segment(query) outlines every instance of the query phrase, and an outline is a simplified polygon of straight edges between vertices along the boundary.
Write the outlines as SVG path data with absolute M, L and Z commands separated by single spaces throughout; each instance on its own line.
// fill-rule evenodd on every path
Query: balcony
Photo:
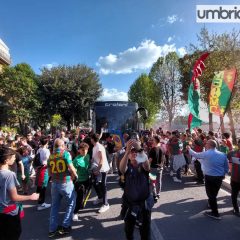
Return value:
M 10 55 L 9 55 L 4 51 L 0 49 L 0 64 L 4 64 L 9 65 L 11 64 L 11 60 Z

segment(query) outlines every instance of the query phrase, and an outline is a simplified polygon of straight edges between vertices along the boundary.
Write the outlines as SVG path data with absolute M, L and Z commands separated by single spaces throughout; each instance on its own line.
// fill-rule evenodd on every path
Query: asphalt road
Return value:
M 240 219 L 231 213 L 232 209 L 230 195 L 225 190 L 220 190 L 218 198 L 219 200 L 219 210 L 222 217 L 220 221 L 208 218 L 202 214 L 206 210 L 207 204 L 205 189 L 203 185 L 196 185 L 193 177 L 184 177 L 182 183 L 175 183 L 166 172 L 163 177 L 163 187 L 160 199 L 153 209 L 152 214 L 152 230 L 153 240 L 186 240 L 211 240 L 215 239 L 220 240 L 238 240 L 240 235 Z M 117 175 L 109 175 L 108 180 L 108 194 L 110 206 L 110 210 L 101 214 L 96 213 L 98 209 L 91 204 L 95 198 L 95 194 L 93 193 L 87 204 L 85 209 L 80 212 L 79 217 L 79 221 L 73 223 L 73 229 L 70 236 L 58 237 L 54 239 L 79 240 L 124 240 L 123 221 L 118 219 L 121 206 L 121 198 L 122 192 L 119 188 L 116 179 Z M 25 214 L 22 224 L 23 231 L 21 236 L 21 240 L 41 240 L 48 239 L 48 232 L 49 210 L 37 211 L 36 206 L 33 202 L 28 202 L 24 204 Z M 47 200 L 46 202 L 50 202 L 50 193 L 48 189 Z M 136 240 L 140 239 L 136 228 Z M 63 210 L 60 215 L 63 216 Z

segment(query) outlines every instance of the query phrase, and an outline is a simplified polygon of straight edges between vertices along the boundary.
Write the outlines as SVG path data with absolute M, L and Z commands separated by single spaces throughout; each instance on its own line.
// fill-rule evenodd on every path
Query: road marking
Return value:
M 154 219 L 152 219 L 151 224 L 152 239 L 153 240 L 164 240 L 164 239 L 161 233 L 158 228 Z
M 227 195 L 230 196 L 232 195 L 227 191 L 221 188 L 219 189 Z M 240 195 L 238 198 L 239 202 L 240 200 Z
M 230 196 L 231 194 L 227 191 L 221 188 L 220 187 L 220 191 L 224 192 L 226 195 Z

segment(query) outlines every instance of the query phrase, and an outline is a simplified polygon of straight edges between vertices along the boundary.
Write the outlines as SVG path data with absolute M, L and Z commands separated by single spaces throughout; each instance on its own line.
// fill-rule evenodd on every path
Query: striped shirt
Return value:
M 47 164 L 50 172 L 51 177 L 53 182 L 61 183 L 65 183 L 71 181 L 71 175 L 68 169 L 68 165 L 72 164 L 72 159 L 70 153 L 66 151 L 61 151 L 60 149 L 56 149 L 54 153 L 50 155 L 50 157 Z

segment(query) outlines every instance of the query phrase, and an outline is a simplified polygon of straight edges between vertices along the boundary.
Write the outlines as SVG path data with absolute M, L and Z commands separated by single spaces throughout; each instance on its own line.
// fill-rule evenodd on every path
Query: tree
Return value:
M 39 84 L 43 102 L 42 112 L 48 112 L 49 119 L 54 114 L 60 114 L 67 124 L 68 129 L 70 129 L 72 123 L 76 121 L 86 121 L 88 116 L 87 112 L 90 110 L 90 106 L 95 102 L 102 92 L 102 87 L 99 80 L 99 77 L 94 70 L 84 65 L 80 65 L 73 66 L 67 66 L 63 65 L 49 69 L 45 68 L 41 69 L 42 73 L 39 78 Z
M 216 72 L 231 68 L 236 67 L 239 73 L 240 67 L 240 31 L 235 31 L 233 28 L 232 32 L 220 34 L 215 34 L 217 33 L 210 34 L 206 28 L 202 28 L 198 36 L 198 40 L 199 46 L 192 45 L 191 43 L 190 50 L 193 53 L 190 55 L 185 55 L 180 61 L 180 67 L 182 75 L 181 79 L 183 88 L 182 90 L 184 94 L 184 99 L 186 99 L 187 89 L 191 79 L 187 78 L 192 68 L 193 63 L 202 52 L 207 51 L 211 53 L 205 63 L 206 67 L 202 75 L 199 79 L 201 83 L 201 97 L 204 102 L 208 104 L 209 100 L 209 95 L 211 87 L 212 80 Z M 231 130 L 234 140 L 235 134 L 231 111 L 231 107 L 233 107 L 236 102 L 239 102 L 240 98 L 239 94 L 236 94 L 236 90 L 239 86 L 239 82 L 237 79 L 237 83 L 233 94 L 232 99 L 230 107 L 227 112 L 230 119 L 231 125 Z M 212 130 L 212 115 L 213 114 L 209 113 L 209 120 L 210 130 Z
M 158 86 L 159 91 L 162 98 L 162 106 L 161 111 L 165 112 L 167 116 L 169 123 L 170 129 L 173 120 L 177 113 L 181 104 L 180 98 L 181 94 L 180 91 L 181 87 L 180 83 L 179 62 L 178 55 L 174 52 L 170 52 L 165 58 L 161 57 L 153 65 L 150 71 L 149 76 L 152 80 L 153 79 Z
M 20 129 L 22 133 L 26 132 L 25 126 L 33 117 L 36 113 L 40 103 L 38 98 L 37 91 L 38 86 L 37 85 L 36 76 L 34 72 L 30 66 L 24 62 L 13 67 L 6 67 L 3 72 L 0 76 L 0 95 L 2 99 L 4 99 L 5 104 L 8 106 L 7 109 L 11 121 L 15 121 L 19 123 Z
M 52 127 L 56 128 L 59 127 L 61 122 L 62 118 L 60 114 L 54 114 L 52 117 L 51 122 L 52 123 L 50 123 Z
M 139 107 L 141 107 L 145 108 L 148 112 L 148 117 L 147 119 L 143 119 L 143 122 L 149 125 L 153 123 L 160 108 L 161 104 L 161 97 L 156 83 L 145 74 L 141 74 L 130 87 L 128 94 L 129 101 L 136 102 L 137 102 Z

